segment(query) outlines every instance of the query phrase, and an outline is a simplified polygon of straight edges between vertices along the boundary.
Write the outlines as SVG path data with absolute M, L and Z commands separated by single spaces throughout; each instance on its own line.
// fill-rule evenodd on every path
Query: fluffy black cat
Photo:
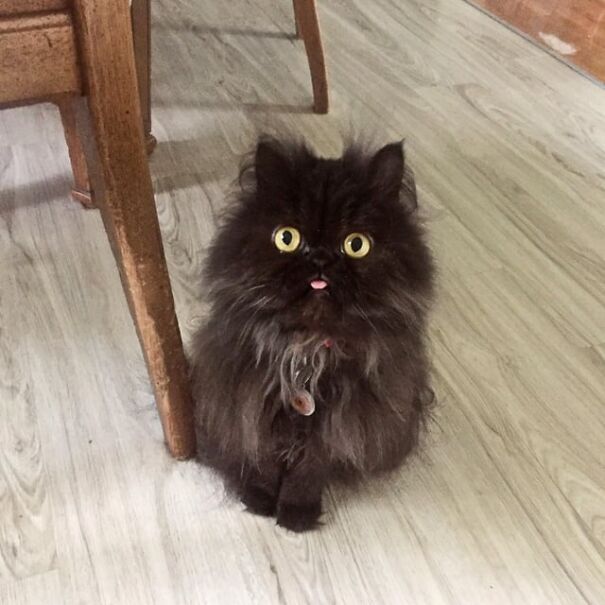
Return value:
M 322 491 L 329 480 L 357 478 L 397 467 L 414 447 L 430 391 L 425 343 L 426 319 L 433 292 L 433 262 L 418 219 L 415 187 L 400 143 L 389 144 L 372 155 L 352 146 L 339 160 L 318 158 L 303 145 L 286 144 L 266 139 L 259 142 L 252 165 L 242 173 L 242 191 L 231 207 L 210 249 L 204 277 L 211 307 L 209 320 L 197 335 L 192 370 L 199 458 L 220 472 L 251 512 L 277 516 L 277 524 L 298 532 L 314 528 L 320 519 Z

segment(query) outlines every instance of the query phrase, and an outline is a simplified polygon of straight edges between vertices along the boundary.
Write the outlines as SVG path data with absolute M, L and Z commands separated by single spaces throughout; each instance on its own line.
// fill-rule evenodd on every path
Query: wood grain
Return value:
M 42 98 L 62 93 L 79 93 L 81 89 L 80 76 L 72 24 L 70 13 L 62 13 L 31 16 L 0 18 L 0 104 L 35 98 Z
M 64 603 L 61 591 L 59 575 L 56 571 L 54 571 L 6 584 L 0 582 L 0 601 L 3 603 L 9 603 L 12 605 L 30 605 L 36 603 Z
M 50 571 L 54 566 L 56 549 L 45 473 L 31 385 L 22 357 L 16 357 L 22 345 L 1 327 L 0 334 L 3 344 L 0 354 L 0 441 L 2 445 L 0 451 L 0 543 L 0 583 Z M 4 304 L 18 305 L 18 276 L 11 280 L 13 287 L 4 294 Z M 4 246 L 11 238 L 11 233 L 3 231 Z M 0 313 L 0 325 L 4 326 L 6 318 L 5 313 Z
M 70 3 L 69 0 L 0 0 L 0 16 L 5 15 L 13 15 L 21 13 L 29 13 L 46 12 L 64 10 L 68 8 Z
M 401 471 L 352 491 L 335 486 L 326 497 L 325 526 L 317 533 L 296 537 L 242 511 L 215 476 L 191 462 L 175 463 L 162 448 L 162 431 L 142 358 L 99 214 L 80 210 L 69 200 L 70 166 L 56 109 L 40 106 L 0 113 L 0 352 L 20 393 L 28 392 L 29 417 L 7 402 L 9 421 L 1 435 L 37 435 L 36 456 L 21 458 L 10 484 L 0 474 L 0 492 L 16 512 L 28 514 L 19 486 L 37 484 L 49 503 L 45 532 L 30 533 L 20 575 L 0 578 L 0 602 L 4 603 L 176 603 L 372 603 L 472 605 L 599 605 L 605 592 L 605 370 L 604 211 L 605 98 L 603 89 L 461 0 L 320 2 L 324 38 L 329 49 L 333 97 L 330 115 L 319 117 L 308 110 L 308 67 L 298 43 L 292 44 L 292 6 L 270 0 L 215 2 L 208 0 L 157 0 L 153 15 L 154 129 L 160 142 L 151 162 L 162 233 L 179 320 L 187 343 L 207 312 L 199 296 L 201 264 L 242 155 L 250 149 L 258 133 L 289 131 L 306 137 L 323 154 L 339 153 L 343 131 L 379 132 L 379 140 L 405 137 L 440 268 L 440 297 L 430 329 L 437 407 L 419 454 Z M 50 562 L 32 556 L 33 546 L 49 543 Z M 0 460 L 15 455 L 1 440 Z M 0 527 L 14 523 L 1 507 Z

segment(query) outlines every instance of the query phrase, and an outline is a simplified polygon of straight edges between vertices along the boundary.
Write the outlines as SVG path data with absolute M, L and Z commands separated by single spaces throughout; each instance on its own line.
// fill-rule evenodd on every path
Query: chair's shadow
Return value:
M 196 24 L 197 23 L 186 23 L 176 26 L 157 21 L 153 23 L 153 32 L 165 32 L 178 34 L 189 33 L 200 35 L 227 36 L 236 36 L 262 38 L 290 40 L 291 41 L 299 39 L 294 32 L 290 33 L 270 30 L 261 30 L 247 29 L 228 27 L 223 28 Z
M 18 185 L 8 188 L 3 188 L 0 192 L 0 219 L 9 220 L 10 216 L 17 210 L 38 205 L 42 203 L 67 202 L 73 202 L 73 207 L 77 209 L 83 207 L 71 198 L 71 191 L 72 183 L 70 173 L 63 175 L 55 175 L 49 178 Z
M 167 98 L 162 96 L 161 92 L 153 92 L 152 97 L 153 106 L 168 109 L 180 108 L 231 111 L 242 111 L 250 113 L 309 114 L 313 114 L 313 101 L 310 97 L 308 105 L 281 103 L 261 103 L 227 99 L 213 101 L 203 100 L 198 97 L 188 98 Z M 300 39 L 294 33 L 266 30 L 261 30 L 210 26 L 186 21 L 177 25 L 155 20 L 152 26 L 154 34 L 161 36 L 165 34 L 182 36 L 189 34 L 202 37 L 208 35 L 217 37 L 228 36 L 234 36 L 285 40 L 293 42 Z
M 219 110 L 223 112 L 236 111 L 253 114 L 258 113 L 272 113 L 283 114 L 310 115 L 314 114 L 312 105 L 301 105 L 282 103 L 260 103 L 228 101 L 205 101 L 198 99 L 177 98 L 167 99 L 157 94 L 153 96 L 153 107 L 165 109 L 188 109 Z

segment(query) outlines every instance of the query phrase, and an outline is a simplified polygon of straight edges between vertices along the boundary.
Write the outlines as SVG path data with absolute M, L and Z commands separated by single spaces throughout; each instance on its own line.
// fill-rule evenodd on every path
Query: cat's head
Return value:
M 421 318 L 431 293 L 432 261 L 416 216 L 416 191 L 406 167 L 401 142 L 387 145 L 374 154 L 366 154 L 355 148 L 348 149 L 340 159 L 320 159 L 304 146 L 282 144 L 272 140 L 262 140 L 257 147 L 252 168 L 253 184 L 243 191 L 219 232 L 211 249 L 206 271 L 216 310 L 238 315 L 241 321 L 271 321 L 286 329 L 309 331 L 327 338 L 363 337 L 373 331 L 395 330 Z

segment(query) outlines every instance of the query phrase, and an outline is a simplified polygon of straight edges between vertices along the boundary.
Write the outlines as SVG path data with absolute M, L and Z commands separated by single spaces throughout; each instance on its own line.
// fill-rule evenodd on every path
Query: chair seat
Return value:
M 0 16 L 15 15 L 29 13 L 63 10 L 67 9 L 70 4 L 70 0 L 0 0 Z

